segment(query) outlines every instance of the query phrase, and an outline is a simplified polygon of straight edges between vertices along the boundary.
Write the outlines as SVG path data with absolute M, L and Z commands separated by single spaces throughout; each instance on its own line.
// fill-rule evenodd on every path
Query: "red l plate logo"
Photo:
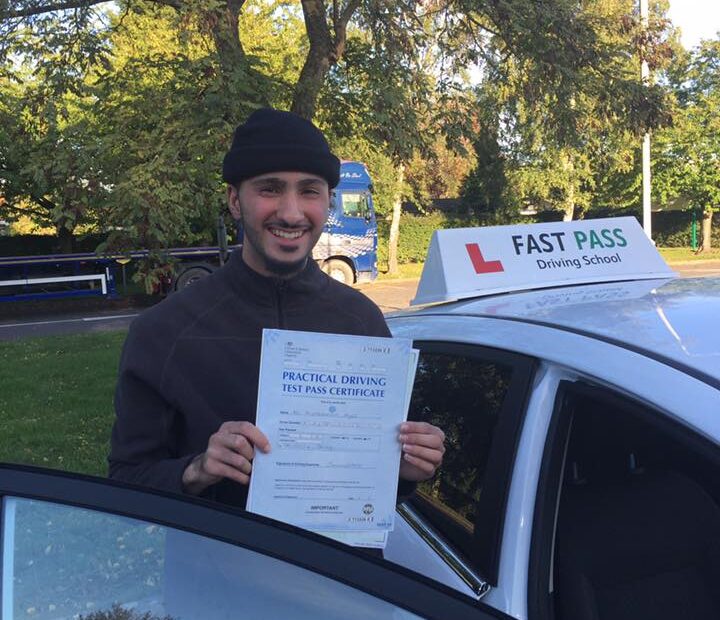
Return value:
M 477 274 L 503 272 L 504 270 L 503 266 L 500 260 L 487 261 L 485 260 L 477 243 L 466 244 L 466 249 L 470 258 L 476 273 Z

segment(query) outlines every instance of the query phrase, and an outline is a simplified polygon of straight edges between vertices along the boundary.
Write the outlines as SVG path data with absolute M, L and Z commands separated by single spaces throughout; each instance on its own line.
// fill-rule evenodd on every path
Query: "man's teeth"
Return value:
M 269 229 L 273 235 L 281 237 L 287 239 L 296 239 L 303 235 L 304 230 L 290 231 L 285 231 L 277 229 Z

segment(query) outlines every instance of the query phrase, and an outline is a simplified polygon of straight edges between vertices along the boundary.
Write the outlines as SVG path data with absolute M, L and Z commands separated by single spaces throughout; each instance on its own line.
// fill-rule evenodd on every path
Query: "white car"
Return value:
M 387 317 L 393 334 L 412 339 L 420 354 L 409 417 L 429 421 L 445 430 L 447 450 L 441 470 L 401 506 L 382 559 L 254 514 L 106 481 L 16 466 L 0 466 L 0 499 L 2 503 L 0 609 L 2 620 L 36 619 L 133 620 L 261 618 L 386 618 L 575 620 L 720 619 L 720 279 L 679 280 L 673 276 L 632 220 L 603 221 L 441 232 L 433 241 L 417 299 L 435 303 Z
M 447 450 L 442 470 L 399 509 L 402 516 L 387 547 L 385 557 L 451 586 L 515 618 L 535 620 L 720 619 L 720 391 L 720 279 L 679 279 L 654 261 L 640 280 L 626 281 L 627 273 L 578 274 L 584 278 L 620 281 L 545 288 L 541 276 L 524 266 L 528 291 L 474 297 L 466 282 L 472 279 L 455 260 L 441 266 L 429 264 L 433 286 L 420 284 L 417 297 L 469 298 L 389 315 L 388 322 L 394 335 L 412 339 L 421 352 L 409 418 L 432 422 L 445 430 Z M 497 238 L 517 237 L 536 227 L 504 227 L 495 231 L 466 231 L 466 237 L 478 239 L 488 258 L 499 258 L 506 272 L 512 272 L 513 251 L 503 254 Z M 609 220 L 605 228 L 626 227 L 624 236 L 642 245 L 642 233 L 634 222 Z M 637 272 L 643 257 L 621 255 L 627 271 Z M 446 243 L 454 249 L 470 245 L 462 233 L 455 233 Z M 564 260 L 571 271 L 573 257 L 542 257 L 543 262 Z M 441 239 L 434 242 L 437 260 L 444 258 Z M 539 228 L 544 231 L 569 230 L 556 223 Z M 599 224 L 573 223 L 574 231 Z M 499 278 L 486 285 L 495 292 Z

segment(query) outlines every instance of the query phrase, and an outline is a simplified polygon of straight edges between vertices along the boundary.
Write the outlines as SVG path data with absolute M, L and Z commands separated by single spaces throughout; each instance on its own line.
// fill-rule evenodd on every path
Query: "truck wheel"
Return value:
M 195 282 L 211 274 L 215 268 L 209 264 L 202 263 L 200 264 L 179 265 L 177 275 L 174 279 L 172 290 L 176 292 L 181 290 Z
M 324 270 L 331 278 L 348 285 L 353 284 L 355 279 L 354 276 L 354 272 L 351 266 L 344 261 L 339 259 L 330 259 L 324 263 Z

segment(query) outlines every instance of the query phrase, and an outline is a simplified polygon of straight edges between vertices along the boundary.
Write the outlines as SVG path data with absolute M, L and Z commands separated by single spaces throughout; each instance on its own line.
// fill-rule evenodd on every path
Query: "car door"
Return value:
M 506 617 L 494 610 L 407 570 L 367 554 L 286 525 L 248 513 L 220 508 L 203 502 L 92 478 L 18 466 L 0 466 L 0 499 L 2 503 L 0 600 L 2 620 L 77 618 L 83 620 L 140 620 L 254 618 L 456 618 L 481 619 Z
M 505 497 L 499 493 L 503 535 L 500 542 L 492 535 L 487 538 L 499 550 L 497 584 L 483 597 L 483 601 L 517 618 L 528 618 L 539 606 L 538 581 L 527 569 L 536 561 L 529 550 L 534 543 L 532 525 L 537 519 L 535 498 L 557 489 L 545 479 L 542 460 L 547 441 L 553 430 L 553 411 L 562 383 L 584 379 L 596 385 L 614 386 L 620 394 L 632 394 L 634 399 L 676 418 L 706 437 L 720 437 L 720 419 L 706 412 L 718 410 L 718 388 L 662 362 L 611 342 L 566 330 L 496 317 L 472 315 L 461 310 L 450 312 L 441 306 L 414 313 L 391 315 L 387 320 L 394 335 L 413 339 L 416 344 L 431 343 L 440 346 L 448 344 L 476 349 L 481 356 L 483 350 L 503 352 L 534 361 L 534 368 L 520 433 L 507 446 L 506 455 L 512 454 L 512 481 Z M 459 589 L 448 577 L 448 570 L 440 576 L 434 557 L 424 549 L 411 558 L 412 564 L 398 552 L 397 561 Z M 474 569 L 465 581 L 482 594 L 475 586 L 493 586 L 493 574 L 465 554 L 465 568 Z M 467 388 L 450 380 L 438 382 L 437 395 L 450 403 L 455 395 L 466 396 Z M 457 550 L 453 533 L 433 527 L 431 534 Z M 461 361 L 457 365 L 461 373 L 477 376 Z M 476 557 L 492 559 L 487 553 Z
M 720 571 L 720 443 L 716 437 L 700 434 L 682 419 L 612 386 L 598 384 L 588 376 L 560 381 L 542 463 L 536 500 L 529 568 L 528 612 L 531 620 L 650 618 L 718 618 L 720 603 L 715 584 Z M 688 398 L 688 409 L 701 399 Z

